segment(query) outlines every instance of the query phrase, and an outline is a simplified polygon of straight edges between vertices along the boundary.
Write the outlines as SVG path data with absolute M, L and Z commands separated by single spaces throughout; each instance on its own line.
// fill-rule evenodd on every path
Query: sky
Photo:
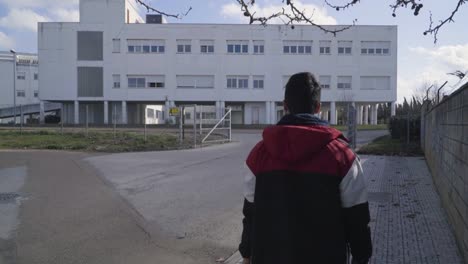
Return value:
M 398 9 L 396 18 L 392 16 L 392 11 L 389 6 L 390 1 L 363 0 L 358 4 L 347 10 L 337 11 L 325 5 L 324 0 L 294 0 L 296 4 L 313 15 L 314 22 L 321 24 L 350 24 L 357 18 L 357 25 L 398 25 L 398 101 L 402 103 L 403 97 L 409 97 L 423 87 L 433 83 L 441 84 L 446 81 L 450 82 L 443 91 L 450 93 L 459 80 L 446 74 L 457 70 L 468 71 L 468 36 L 466 26 L 468 22 L 468 5 L 462 6 L 459 13 L 455 17 L 455 23 L 446 24 L 440 31 L 436 45 L 431 35 L 424 36 L 423 32 L 429 25 L 431 11 L 435 22 L 448 17 L 457 4 L 458 0 L 421 0 L 424 5 L 419 16 L 414 16 L 409 9 Z M 79 20 L 78 0 L 0 0 L 0 50 L 7 50 L 14 49 L 19 52 L 37 52 L 37 22 L 51 21 L 62 22 L 74 22 Z M 184 13 L 190 6 L 193 10 L 183 19 L 167 19 L 169 23 L 248 23 L 248 19 L 244 17 L 236 0 L 145 0 L 151 5 L 169 13 Z M 256 0 L 255 11 L 259 14 L 268 14 L 280 10 L 283 0 Z M 339 5 L 347 0 L 328 0 Z M 147 11 L 142 10 L 142 16 Z

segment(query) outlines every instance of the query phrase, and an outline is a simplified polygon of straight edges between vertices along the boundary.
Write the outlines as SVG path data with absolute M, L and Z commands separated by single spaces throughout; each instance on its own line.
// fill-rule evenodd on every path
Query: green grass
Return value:
M 379 124 L 377 125 L 359 125 L 357 126 L 357 130 L 388 130 L 388 125 L 386 124 Z M 345 131 L 348 129 L 347 125 L 335 125 L 331 126 L 341 131 Z
M 399 156 L 422 156 L 424 155 L 420 147 L 419 142 L 415 142 L 413 141 L 408 144 L 397 139 L 392 139 L 390 135 L 386 135 L 378 138 L 369 144 L 362 147 L 358 152 L 358 154 L 376 155 Z
M 30 132 L 24 132 L 21 134 L 16 131 L 0 131 L 0 149 L 42 149 L 65 150 L 96 152 L 119 152 L 142 151 L 151 151 L 177 149 L 179 146 L 178 141 L 176 136 L 169 134 L 148 135 L 146 143 L 142 134 L 126 133 L 118 133 L 115 141 L 112 133 L 100 132 L 90 132 L 88 136 L 83 133 L 66 133 L 62 135 L 60 133 L 44 131 Z

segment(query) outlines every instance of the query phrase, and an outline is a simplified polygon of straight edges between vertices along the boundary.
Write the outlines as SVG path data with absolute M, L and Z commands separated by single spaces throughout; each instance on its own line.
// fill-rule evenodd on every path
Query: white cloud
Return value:
M 76 6 L 79 4 L 79 0 L 0 0 L 0 4 L 3 4 L 11 8 L 43 8 L 64 7 Z
M 25 30 L 37 32 L 37 22 L 46 22 L 51 20 L 44 16 L 38 14 L 30 9 L 11 9 L 7 16 L 0 18 L 0 27 L 18 30 Z
M 429 56 L 438 61 L 445 63 L 447 66 L 457 68 L 457 70 L 468 70 L 468 44 L 463 45 L 449 45 L 431 49 L 420 47 L 410 48 L 411 51 L 424 55 Z
M 313 22 L 317 24 L 328 25 L 336 25 L 337 23 L 335 18 L 327 14 L 327 10 L 312 4 L 304 4 L 299 1 L 295 1 L 296 7 L 300 10 L 304 10 L 304 12 L 307 17 L 311 17 Z M 233 18 L 242 22 L 248 22 L 249 18 L 244 16 L 242 12 L 239 4 L 231 3 L 222 6 L 221 10 L 221 14 L 225 17 L 229 18 Z M 262 6 L 257 3 L 249 9 L 251 13 L 256 12 L 256 16 L 261 17 L 267 17 L 275 13 L 280 12 L 285 5 L 283 4 L 270 4 Z M 270 21 L 270 23 L 276 23 L 281 24 L 285 22 L 279 18 L 275 18 Z M 291 14 L 290 9 L 285 8 L 288 14 Z
M 53 18 L 53 21 L 62 22 L 78 22 L 79 20 L 79 10 L 77 9 L 56 8 L 49 11 L 50 16 Z
M 0 31 L 0 50 L 9 50 L 14 48 L 14 40 L 4 33 Z
M 422 48 L 424 47 L 409 48 L 410 52 L 416 55 L 418 60 L 422 60 L 426 66 L 424 66 L 414 74 L 402 72 L 399 74 L 398 85 L 398 101 L 402 102 L 404 97 L 408 98 L 415 94 L 420 93 L 423 86 L 427 87 L 432 84 L 442 85 L 445 81 L 449 81 L 446 87 L 444 87 L 441 91 L 447 93 L 453 90 L 452 86 L 457 85 L 459 78 L 446 74 L 458 70 L 464 72 L 468 71 L 468 44 L 464 45 L 449 45 L 432 48 Z

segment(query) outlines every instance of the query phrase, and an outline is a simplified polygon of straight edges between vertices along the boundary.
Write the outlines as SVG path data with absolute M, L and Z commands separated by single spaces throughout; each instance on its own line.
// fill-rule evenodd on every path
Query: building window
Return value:
M 191 40 L 177 40 L 177 53 L 191 53 Z
M 320 54 L 323 55 L 330 55 L 331 53 L 331 41 L 320 41 L 319 46 L 320 44 Z
M 104 93 L 104 73 L 103 67 L 77 67 L 77 91 L 78 97 L 103 97 Z
M 249 52 L 249 41 L 247 40 L 244 40 L 240 41 L 227 41 L 227 52 L 230 54 L 248 54 Z
M 200 43 L 200 52 L 203 53 L 214 53 L 214 40 L 201 40 Z
M 337 88 L 340 89 L 352 89 L 352 77 L 350 76 L 338 76 Z
M 234 89 L 248 89 L 249 87 L 249 77 L 247 76 L 227 76 L 227 88 Z
M 164 88 L 164 82 L 148 82 L 148 87 L 151 88 Z
M 312 54 L 312 41 L 283 41 L 283 53 L 286 54 Z
M 165 41 L 163 40 L 142 40 L 128 39 L 127 41 L 128 49 L 128 53 L 164 53 L 165 51 Z
M 147 118 L 153 118 L 155 117 L 155 113 L 154 109 L 148 108 L 147 111 Z
M 24 72 L 17 72 L 17 79 L 20 80 L 26 80 L 26 73 Z
M 177 84 L 177 88 L 182 88 L 182 89 L 186 88 L 191 89 L 210 89 L 214 88 L 214 76 L 212 75 L 177 75 L 176 78 Z
M 34 97 L 37 98 L 38 98 L 39 93 L 40 92 L 36 90 L 35 92 L 34 90 Z
M 91 31 L 77 31 L 77 59 L 80 61 L 103 61 L 103 32 Z
M 390 55 L 390 50 L 391 42 L 389 41 L 362 41 L 361 44 L 361 54 L 364 55 L 379 55 L 381 56 L 386 55 Z
M 390 77 L 388 76 L 361 76 L 360 80 L 361 90 L 389 90 L 390 88 Z
M 321 86 L 322 89 L 330 89 L 331 83 L 331 76 L 327 75 L 322 75 L 320 76 L 319 77 L 319 82 Z
M 351 55 L 352 53 L 352 41 L 338 41 L 338 54 L 341 55 Z
M 121 87 L 120 80 L 120 76 L 119 74 L 115 74 L 111 77 L 113 77 L 113 88 L 119 88 Z
M 256 89 L 264 89 L 264 76 L 254 76 L 253 79 L 253 88 Z
M 148 75 L 150 76 L 146 76 L 147 88 L 161 88 L 159 89 L 165 88 L 165 76 L 163 75 Z
M 17 90 L 17 97 L 25 97 L 25 91 L 23 90 Z
M 38 73 L 34 73 L 34 80 L 38 80 Z
M 113 39 L 113 52 L 116 53 L 120 53 L 120 39 Z
M 258 41 L 253 41 L 254 54 L 264 54 L 264 41 L 260 40 L 256 40 Z
M 128 77 L 128 88 L 145 88 L 146 80 L 144 77 Z

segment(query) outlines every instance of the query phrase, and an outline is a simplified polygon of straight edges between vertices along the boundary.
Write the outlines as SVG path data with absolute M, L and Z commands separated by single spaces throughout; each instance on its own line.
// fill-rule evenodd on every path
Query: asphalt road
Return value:
M 163 237 L 170 240 L 179 239 L 170 245 L 195 255 L 201 255 L 209 259 L 228 256 L 236 250 L 240 238 L 241 228 L 242 184 L 245 173 L 244 161 L 250 150 L 261 137 L 259 130 L 234 134 L 234 143 L 207 148 L 184 151 L 141 153 L 131 153 L 101 156 L 85 159 L 99 171 L 101 176 L 105 178 L 141 215 L 145 222 L 142 226 L 154 237 Z M 362 145 L 377 137 L 385 135 L 387 131 L 359 131 L 357 138 L 358 145 Z M 190 241 L 192 247 L 186 248 L 183 241 Z
M 244 161 L 248 153 L 261 136 L 259 131 L 234 132 L 234 143 L 193 150 L 102 155 L 48 151 L 0 151 L 0 175 L 2 179 L 3 192 L 17 192 L 22 198 L 14 202 L 20 210 L 3 210 L 0 216 L 0 223 L 8 222 L 8 230 L 1 230 L 4 234 L 0 240 L 0 263 L 195 263 L 213 263 L 220 257 L 227 258 L 236 250 L 241 232 L 242 183 L 245 172 Z M 363 143 L 386 133 L 385 131 L 363 131 L 358 134 L 358 142 Z M 15 177 L 3 177 L 3 174 L 15 175 L 25 171 L 27 175 Z

